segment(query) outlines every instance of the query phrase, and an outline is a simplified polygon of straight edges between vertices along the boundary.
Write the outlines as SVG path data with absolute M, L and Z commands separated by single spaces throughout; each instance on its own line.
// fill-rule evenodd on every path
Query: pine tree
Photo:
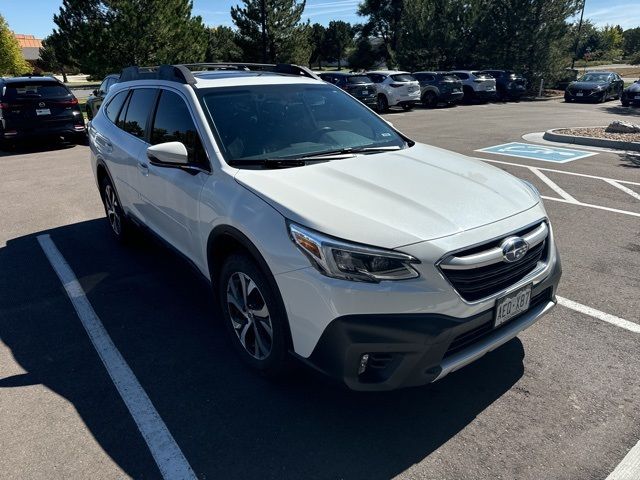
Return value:
M 234 6 L 231 10 L 231 16 L 238 30 L 240 47 L 244 50 L 244 61 L 265 61 L 271 63 L 290 62 L 306 65 L 311 55 L 312 48 L 309 41 L 311 30 L 309 23 L 302 23 L 301 18 L 307 0 L 243 0 L 244 6 Z
M 205 61 L 210 62 L 226 62 L 241 61 L 243 56 L 242 51 L 237 43 L 237 35 L 235 31 L 229 27 L 221 25 L 219 27 L 207 27 L 208 43 L 205 57 Z
M 19 75 L 29 72 L 31 69 L 27 62 L 25 61 L 17 40 L 2 15 L 0 15 L 0 75 Z
M 79 67 L 83 72 L 99 76 L 118 71 L 129 65 L 156 65 L 164 63 L 187 63 L 203 61 L 207 47 L 207 35 L 201 17 L 192 15 L 192 0 L 63 0 L 63 4 L 58 14 L 53 17 L 58 29 L 53 32 L 64 38 L 72 51 Z
M 353 44 L 353 29 L 349 23 L 342 21 L 331 21 L 326 31 L 325 38 L 324 37 L 325 49 L 329 58 L 333 60 L 337 60 L 339 70 L 341 66 L 341 61 L 345 54 L 347 48 Z

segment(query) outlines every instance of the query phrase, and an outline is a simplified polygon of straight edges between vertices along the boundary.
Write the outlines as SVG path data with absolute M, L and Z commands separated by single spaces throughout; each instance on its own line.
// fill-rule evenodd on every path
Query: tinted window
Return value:
M 368 74 L 370 75 L 366 75 L 375 83 L 380 83 L 385 80 L 385 76 L 378 74 Z
M 367 76 L 361 75 L 357 75 L 359 76 L 351 76 L 347 77 L 347 82 L 349 83 L 356 84 L 360 84 L 371 83 L 371 81 Z
M 153 106 L 157 91 L 154 89 L 140 89 L 133 90 L 128 105 L 122 128 L 127 132 L 139 138 L 144 138 L 148 119 Z
M 126 99 L 128 91 L 125 90 L 116 94 L 111 100 L 105 108 L 105 112 L 107 116 L 111 121 L 115 123 L 122 106 Z
M 108 80 L 104 80 L 101 84 L 98 90 L 101 92 L 106 93 L 108 90 Z
M 191 115 L 185 102 L 180 96 L 170 91 L 164 90 L 161 94 L 158 104 L 151 133 L 151 145 L 168 142 L 182 142 L 186 147 L 189 154 L 189 158 L 191 162 L 204 165 L 208 165 L 202 144 Z
M 606 82 L 608 78 L 608 74 L 604 73 L 587 73 L 578 79 L 578 81 L 585 82 Z
M 60 84 L 51 82 L 47 82 L 29 81 L 31 82 L 10 83 L 6 84 L 5 99 L 9 100 L 21 98 L 45 98 L 71 96 L 70 91 L 64 86 Z
M 469 78 L 468 74 L 464 73 L 456 72 L 452 74 L 454 75 L 460 79 L 463 80 L 465 80 Z
M 408 82 L 417 80 L 411 75 L 409 74 L 393 74 L 395 75 L 391 75 L 391 77 L 394 81 L 403 82 Z
M 285 86 L 273 85 L 260 85 L 241 87 L 215 88 L 203 91 L 204 106 L 216 129 L 227 159 L 237 161 L 282 158 L 291 158 L 347 148 L 370 147 L 405 147 L 405 141 L 384 121 L 353 98 L 334 88 L 321 84 L 293 84 Z
M 106 90 L 104 91 L 108 92 L 111 87 L 115 84 L 117 79 L 113 77 L 112 77 L 106 80 Z

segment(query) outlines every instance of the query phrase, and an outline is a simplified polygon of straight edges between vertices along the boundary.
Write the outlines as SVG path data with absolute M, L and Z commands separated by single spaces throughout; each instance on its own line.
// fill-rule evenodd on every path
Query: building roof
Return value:
M 42 39 L 37 39 L 34 35 L 20 34 L 14 33 L 14 35 L 17 40 L 22 52 L 23 56 L 26 60 L 37 60 L 40 56 L 39 50 L 42 46 Z

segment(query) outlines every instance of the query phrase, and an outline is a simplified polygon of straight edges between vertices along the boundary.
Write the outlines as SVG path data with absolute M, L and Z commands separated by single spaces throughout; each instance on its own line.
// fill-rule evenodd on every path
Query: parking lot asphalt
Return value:
M 272 383 L 244 368 L 229 345 L 207 286 L 185 263 L 145 235 L 128 248 L 117 245 L 109 235 L 85 147 L 44 146 L 0 155 L 0 455 L 1 478 L 162 478 L 142 436 L 105 369 L 37 239 L 48 233 L 77 277 L 102 324 L 148 396 L 198 478 L 423 479 L 605 479 L 640 438 L 640 334 L 579 310 L 560 306 L 520 336 L 471 365 L 430 386 L 380 394 L 348 392 L 301 367 L 287 382 Z M 640 194 L 640 169 L 628 156 L 607 152 L 563 164 L 481 153 L 477 149 L 522 140 L 523 135 L 556 127 L 602 125 L 619 118 L 640 118 L 640 110 L 620 109 L 618 101 L 599 105 L 579 105 L 550 101 L 478 105 L 389 113 L 384 117 L 413 139 L 483 159 L 535 184 L 544 196 L 562 256 L 564 272 L 559 294 L 564 298 L 634 324 L 640 324 L 640 200 L 618 186 Z

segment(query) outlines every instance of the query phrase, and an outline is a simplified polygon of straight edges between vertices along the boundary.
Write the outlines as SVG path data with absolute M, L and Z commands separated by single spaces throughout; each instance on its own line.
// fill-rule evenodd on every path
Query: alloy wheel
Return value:
M 105 208 L 108 220 L 110 225 L 112 229 L 116 235 L 120 235 L 122 230 L 121 229 L 121 219 L 119 213 L 119 206 L 117 198 L 115 191 L 111 185 L 107 184 L 104 191 L 104 198 Z
M 264 297 L 255 282 L 247 275 L 241 272 L 236 272 L 231 275 L 228 281 L 226 295 L 227 307 L 234 331 L 240 343 L 247 353 L 257 360 L 263 360 L 268 357 L 271 352 L 273 344 L 273 327 L 269 311 Z

